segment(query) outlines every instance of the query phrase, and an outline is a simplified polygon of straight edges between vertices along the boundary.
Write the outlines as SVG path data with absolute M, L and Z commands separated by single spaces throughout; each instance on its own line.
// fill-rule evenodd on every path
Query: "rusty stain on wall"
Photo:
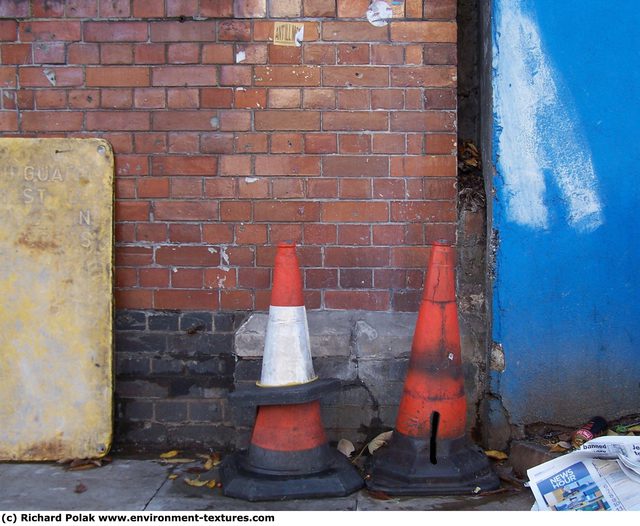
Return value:
M 114 161 L 110 145 L 102 139 L 33 139 L 9 138 L 0 140 L 0 335 L 0 401 L 0 460 L 45 460 L 100 457 L 107 453 L 112 439 L 112 414 L 113 378 L 112 367 L 113 183 Z

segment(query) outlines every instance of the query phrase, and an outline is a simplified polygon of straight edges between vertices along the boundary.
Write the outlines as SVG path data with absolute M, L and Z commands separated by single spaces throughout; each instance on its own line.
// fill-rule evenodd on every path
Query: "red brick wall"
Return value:
M 274 242 L 295 239 L 304 271 L 307 308 L 315 309 L 416 310 L 430 243 L 439 237 L 455 241 L 456 201 L 456 0 L 405 0 L 405 17 L 378 28 L 366 21 L 366 0 L 6 0 L 0 2 L 0 130 L 7 136 L 101 136 L 112 142 L 116 155 L 116 302 L 120 309 L 265 310 L 268 305 Z M 299 48 L 272 45 L 274 19 L 304 22 L 304 44 Z

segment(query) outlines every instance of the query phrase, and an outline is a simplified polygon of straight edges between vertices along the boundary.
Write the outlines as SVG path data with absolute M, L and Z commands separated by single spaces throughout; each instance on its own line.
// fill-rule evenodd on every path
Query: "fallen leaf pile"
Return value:
M 193 487 L 221 488 L 222 484 L 214 477 L 215 473 L 214 471 L 221 462 L 221 457 L 219 453 L 203 454 L 197 454 L 194 459 L 188 456 L 182 457 L 180 451 L 173 450 L 159 455 L 160 463 L 167 465 L 183 465 L 181 474 L 172 472 L 168 477 L 169 480 L 178 480 L 181 476 L 186 484 Z
M 57 461 L 57 464 L 64 465 L 67 471 L 79 471 L 91 469 L 99 468 L 111 462 L 111 457 L 103 457 L 98 459 L 62 459 Z

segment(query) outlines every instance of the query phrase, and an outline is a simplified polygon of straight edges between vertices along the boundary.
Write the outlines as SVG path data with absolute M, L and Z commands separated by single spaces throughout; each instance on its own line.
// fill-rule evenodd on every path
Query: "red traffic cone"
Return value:
M 252 501 L 335 496 L 344 496 L 362 487 L 364 482 L 356 470 L 343 455 L 329 446 L 322 423 L 319 397 L 340 385 L 337 380 L 318 380 L 314 372 L 310 349 L 308 326 L 302 291 L 302 278 L 293 244 L 279 244 L 276 254 L 272 292 L 263 358 L 261 378 L 255 387 L 236 394 L 235 401 L 258 405 L 256 419 L 248 451 L 234 454 L 226 458 L 221 470 L 224 495 Z
M 393 435 L 388 447 L 379 449 L 373 457 L 369 469 L 368 488 L 394 495 L 426 495 L 471 493 L 479 488 L 484 491 L 499 487 L 499 480 L 492 470 L 486 455 L 466 438 L 466 405 L 455 289 L 455 250 L 444 242 L 437 242 L 431 250 L 425 286 L 413 340 L 408 370 Z

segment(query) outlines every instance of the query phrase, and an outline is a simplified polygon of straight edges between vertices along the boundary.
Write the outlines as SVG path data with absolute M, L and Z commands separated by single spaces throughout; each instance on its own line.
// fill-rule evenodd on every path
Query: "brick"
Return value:
M 386 247 L 325 247 L 325 267 L 359 267 L 363 268 L 384 267 L 389 265 L 390 248 Z
M 195 21 L 177 22 L 170 21 L 166 22 L 150 22 L 150 38 L 152 42 L 208 42 L 215 41 L 216 37 L 216 25 L 215 21 Z
M 106 65 L 117 64 L 133 64 L 133 48 L 131 44 L 100 44 L 101 56 L 101 63 Z
M 361 112 L 353 111 L 351 112 L 325 112 L 323 115 L 323 129 L 327 131 L 383 131 L 388 129 L 388 116 L 386 112 Z
M 320 203 L 299 201 L 301 202 L 286 202 L 282 203 L 266 202 L 256 202 L 254 205 L 254 220 L 260 222 L 280 222 L 284 221 L 309 222 L 309 221 L 316 222 L 320 220 Z
M 269 15 L 273 18 L 292 18 L 301 16 L 302 12 L 302 0 L 269 0 Z
M 418 22 L 414 21 L 410 22 L 405 22 L 395 21 L 390 24 L 390 35 L 392 41 L 417 43 L 418 42 L 432 42 L 455 43 L 457 38 L 457 27 L 455 22 L 432 22 L 422 21 Z
M 171 178 L 171 198 L 190 199 L 194 198 L 199 199 L 203 197 L 203 182 L 201 177 L 190 177 L 181 176 L 177 177 Z
M 327 41 L 362 42 L 388 41 L 388 27 L 375 27 L 365 21 L 363 22 L 329 21 L 331 22 L 324 22 L 322 26 L 322 40 Z
M 265 244 L 267 241 L 267 225 L 253 225 L 241 224 L 236 226 L 235 231 L 235 236 L 237 244 Z
M 251 128 L 251 121 L 252 113 L 248 111 L 225 111 L 220 113 L 220 123 L 219 127 L 221 131 L 249 131 Z
M 338 273 L 337 269 L 306 269 L 304 273 L 305 279 L 305 289 L 315 289 L 336 288 L 338 285 Z
M 224 176 L 249 176 L 252 172 L 252 161 L 251 156 L 227 155 L 221 155 L 219 158 L 219 175 Z
M 270 225 L 270 240 L 272 244 L 276 244 L 280 242 L 286 242 L 301 243 L 302 237 L 302 225 L 297 223 L 293 224 L 284 223 L 282 224 L 276 224 Z
M 91 112 L 87 113 L 86 122 L 86 130 L 115 130 L 145 131 L 150 129 L 149 122 L 149 116 L 148 112 L 114 111 L 100 111 L 96 112 Z
M 351 222 L 380 222 L 388 221 L 389 215 L 389 207 L 387 203 L 381 202 L 342 201 L 336 202 L 322 203 L 322 215 L 323 221 L 340 223 Z
M 429 111 L 419 112 L 405 111 L 403 112 L 392 112 L 391 115 L 390 127 L 392 131 L 411 131 L 434 132 L 451 132 L 455 130 L 455 125 L 456 121 L 454 112 L 447 112 Z
M 371 106 L 369 92 L 368 90 L 359 90 L 348 89 L 344 90 L 337 90 L 337 102 L 336 107 L 340 110 L 369 110 Z
M 233 44 L 204 44 L 202 50 L 202 64 L 234 64 Z
M 370 60 L 370 46 L 367 44 L 341 44 L 337 46 L 337 64 L 369 64 Z
M 271 140 L 270 153 L 285 153 L 289 154 L 296 153 L 302 153 L 304 148 L 304 140 L 302 134 L 286 133 L 277 133 L 271 135 Z
M 247 201 L 221 201 L 220 208 L 220 219 L 223 221 L 250 221 L 251 217 L 251 202 Z
M 237 197 L 245 199 L 261 199 L 270 197 L 270 182 L 266 179 L 261 179 L 254 177 L 246 177 L 242 179 L 239 179 L 237 185 L 238 186 L 237 193 Z
M 230 88 L 205 88 L 200 90 L 200 103 L 202 108 L 233 108 L 234 90 Z
M 320 86 L 320 68 L 315 66 L 255 66 L 254 81 L 256 86 L 294 87 L 297 86 Z
M 149 18 L 162 17 L 165 15 L 164 2 L 158 2 L 154 0 L 133 0 L 133 16 L 137 18 Z
M 341 179 L 339 182 L 339 197 L 349 199 L 370 199 L 372 196 L 372 188 L 371 179 L 365 178 L 358 179 Z
M 391 221 L 406 222 L 426 221 L 437 222 L 450 222 L 455 221 L 456 217 L 455 203 L 447 201 L 426 201 L 422 202 L 416 201 L 406 201 L 404 202 L 395 202 L 391 204 Z
M 197 310 L 203 309 L 212 310 L 217 310 L 219 305 L 217 292 L 197 290 L 158 290 L 153 292 L 154 301 L 153 306 L 157 309 Z
M 164 64 L 166 60 L 165 57 L 165 46 L 162 44 L 136 44 L 134 47 L 134 63 L 139 64 Z
M 372 287 L 373 281 L 373 274 L 372 270 L 366 269 L 344 269 L 340 271 L 340 280 L 339 282 L 340 288 L 347 289 L 368 289 Z
M 314 156 L 308 156 L 286 155 L 284 156 L 272 155 L 266 156 L 256 156 L 255 163 L 255 173 L 259 176 L 285 175 L 298 176 L 315 176 L 320 175 L 320 157 Z
M 371 244 L 371 229 L 370 225 L 338 225 L 338 244 L 345 245 L 358 245 L 362 246 Z
M 266 11 L 267 0 L 234 0 L 234 16 L 238 18 L 265 18 L 267 9 Z
M 405 136 L 401 134 L 374 134 L 372 144 L 372 153 L 391 154 L 400 154 L 405 153 L 406 146 L 405 143 Z
M 398 269 L 374 269 L 374 287 L 379 289 L 394 288 L 404 288 L 406 285 L 406 271 Z
M 316 111 L 289 111 L 285 110 L 281 111 L 273 110 L 257 112 L 254 116 L 255 128 L 258 131 L 284 130 L 291 131 L 312 131 L 320 129 L 320 113 Z
M 284 46 L 268 45 L 268 63 L 272 65 L 275 64 L 302 64 L 302 47 L 296 47 Z
M 202 133 L 200 147 L 202 153 L 233 153 L 233 135 L 221 133 Z
M 153 257 L 153 252 L 151 248 L 130 246 L 132 247 L 116 247 L 115 254 L 116 266 L 138 266 L 151 265 Z
M 216 223 L 214 224 L 204 224 L 202 228 L 203 232 L 203 242 L 215 244 L 220 243 L 231 243 L 233 240 L 233 230 L 232 225 Z
M 323 86 L 388 86 L 389 84 L 389 71 L 387 67 L 373 66 L 327 66 L 322 69 Z
M 435 200 L 454 200 L 457 194 L 456 183 L 455 178 L 430 178 L 424 181 L 424 195 L 426 199 Z
M 333 44 L 307 44 L 303 49 L 303 62 L 306 64 L 336 64 L 336 46 Z
M 391 247 L 391 264 L 393 267 L 404 268 L 413 268 L 424 269 L 427 264 L 429 252 L 429 248 L 425 247 Z
M 453 20 L 456 18 L 457 8 L 457 0 L 440 0 L 437 2 L 424 2 L 424 8 L 423 15 L 425 19 L 446 19 Z
M 193 64 L 199 62 L 200 50 L 200 43 L 176 43 L 167 45 L 167 52 L 168 62 L 172 64 Z
M 177 289 L 184 288 L 199 289 L 203 288 L 204 281 L 203 278 L 204 274 L 203 269 L 192 269 L 176 268 L 171 273 L 171 287 Z
M 387 65 L 404 64 L 404 53 L 403 47 L 396 45 L 389 45 L 382 44 L 378 45 L 372 46 L 371 53 L 371 63 L 378 65 Z
M 165 90 L 158 88 L 140 88 L 134 90 L 134 107 L 150 109 L 164 108 L 166 104 L 165 95 Z
M 99 4 L 99 15 L 102 17 L 108 17 L 121 18 L 130 16 L 131 12 L 130 0 L 98 0 Z
M 457 159 L 453 156 L 432 156 L 411 157 L 411 156 L 406 157 L 394 158 L 391 161 L 390 175 L 404 177 L 427 177 L 431 176 L 450 177 L 454 177 L 457 172 Z
M 457 65 L 457 48 L 455 44 L 426 44 L 424 47 L 424 63 L 428 65 Z
M 92 65 L 86 69 L 86 87 L 131 87 L 148 86 L 150 78 L 149 68 L 138 66 L 125 67 L 115 66 L 97 67 Z
M 148 202 L 144 201 L 119 201 L 116 206 L 116 214 L 115 212 L 116 221 L 149 221 L 149 213 L 150 207 Z
M 152 171 L 153 175 L 195 175 L 216 176 L 218 167 L 218 159 L 213 156 L 152 156 Z
M 298 89 L 278 88 L 274 88 L 269 90 L 268 95 L 268 104 L 269 108 L 280 109 L 301 108 L 301 91 Z
M 156 67 L 152 69 L 152 86 L 208 86 L 216 84 L 217 74 L 217 69 L 212 66 L 166 66 L 162 67 Z
M 336 92 L 332 89 L 303 89 L 303 107 L 309 109 L 335 109 L 336 105 Z
M 437 154 L 454 155 L 456 154 L 457 140 L 456 136 L 452 134 L 427 134 L 425 137 L 425 153 L 430 154 Z
M 169 269 L 155 268 L 145 268 L 138 271 L 139 279 L 141 287 L 150 288 L 159 288 L 168 287 L 170 278 Z
M 186 132 L 170 132 L 168 135 L 168 153 L 184 153 L 188 154 L 192 153 L 198 149 L 199 139 L 199 134 L 195 132 Z
M 66 107 L 66 92 L 59 90 L 38 90 L 35 94 L 35 101 L 38 109 L 60 109 Z
M 117 309 L 147 309 L 153 307 L 153 295 L 152 291 L 143 289 L 129 289 L 125 290 L 116 290 L 114 296 Z
M 163 246 L 156 249 L 155 259 L 157 264 L 164 265 L 191 267 L 203 267 L 218 266 L 220 261 L 219 250 L 201 246 Z
M 129 109 L 132 107 L 133 99 L 132 89 L 105 89 L 101 91 L 101 107 L 109 109 Z
M 402 109 L 404 106 L 404 90 L 400 89 L 378 89 L 371 91 L 371 109 L 375 110 L 379 109 L 396 110 Z
M 327 309 L 350 310 L 361 310 L 384 311 L 388 309 L 390 301 L 389 292 L 385 291 L 356 291 L 352 290 L 344 291 L 327 290 L 325 293 L 325 306 Z
M 423 15 L 423 0 L 405 0 L 405 18 L 415 18 L 420 19 Z
M 218 38 L 220 41 L 245 42 L 251 41 L 251 24 L 249 21 L 233 20 L 223 20 L 218 23 Z
M 198 15 L 198 0 L 170 0 L 167 4 L 166 9 L 166 13 L 168 17 L 190 17 Z
M 61 20 L 59 21 L 20 21 L 18 24 L 19 37 L 21 42 L 25 42 L 44 41 L 48 42 L 55 41 L 68 41 L 72 42 L 81 40 L 81 25 L 80 21 L 68 20 Z
M 4 131 L 9 132 L 18 130 L 18 115 L 16 112 L 0 111 L 0 131 Z
M 34 62 L 41 64 L 63 64 L 66 62 L 65 51 L 66 44 L 61 42 L 38 42 L 33 45 L 33 50 Z
M 154 112 L 152 116 L 152 129 L 158 131 L 164 130 L 167 131 L 178 130 L 195 131 L 199 130 L 204 131 L 210 131 L 217 127 L 212 123 L 217 123 L 217 112 L 213 111 L 202 111 L 185 110 L 178 111 Z
M 335 134 L 323 133 L 319 134 L 305 134 L 304 145 L 305 153 L 320 153 L 324 154 L 331 153 L 337 153 L 337 137 Z
M 235 62 L 245 64 L 266 64 L 268 60 L 268 52 L 266 44 L 238 44 L 236 47 Z
M 169 224 L 169 235 L 168 237 L 171 242 L 178 243 L 200 243 L 202 240 L 200 225 L 184 224 Z
M 272 179 L 272 197 L 275 199 L 298 199 L 305 198 L 304 183 L 301 179 L 286 178 Z M 273 237 L 273 228 L 272 230 L 272 239 Z M 300 234 L 300 240 L 301 238 L 301 232 Z
M 139 198 L 152 198 L 169 197 L 169 178 L 142 178 L 138 180 L 137 187 L 137 193 Z
M 83 116 L 82 112 L 66 111 L 46 111 L 28 112 L 24 111 L 22 115 L 22 130 L 27 131 L 74 131 L 82 128 Z
M 29 44 L 2 44 L 0 47 L 0 56 L 2 60 L 2 64 L 7 65 L 15 64 L 17 65 L 28 64 L 32 63 L 32 46 Z
M 148 39 L 147 29 L 148 25 L 144 22 L 127 22 L 119 21 L 117 22 L 85 22 L 83 26 L 83 40 L 86 42 L 144 42 Z
M 456 109 L 456 92 L 452 89 L 426 89 L 424 92 L 424 103 L 425 109 L 429 109 L 433 110 L 438 109 Z
M 6 20 L 0 20 L 0 42 L 13 42 L 17 40 L 18 30 L 18 25 L 16 21 L 12 20 L 4 19 Z
M 303 0 L 304 17 L 335 17 L 337 12 L 336 7 L 336 0 Z
M 452 87 L 456 86 L 457 76 L 456 68 L 449 66 L 424 66 L 420 67 L 391 67 L 391 85 L 399 87 Z
M 326 177 L 387 177 L 389 174 L 389 163 L 387 157 L 377 156 L 345 156 L 333 157 L 323 157 L 323 175 Z
M 369 0 L 337 0 L 337 15 L 341 18 L 365 18 L 370 2 Z
M 200 15 L 205 17 L 218 18 L 228 18 L 233 17 L 234 13 L 233 7 L 234 1 L 232 0 L 200 0 Z
M 52 66 L 43 68 L 37 67 L 29 67 L 19 68 L 19 78 L 21 87 L 51 87 L 52 83 L 50 79 L 55 79 L 55 86 L 59 88 L 64 87 L 75 87 L 82 86 L 83 80 L 82 68 L 78 67 L 62 67 Z M 10 67 L 0 67 L 0 81 L 6 86 L 5 78 L 15 80 L 14 68 Z
M 98 107 L 100 99 L 100 94 L 99 90 L 70 90 L 68 93 L 68 97 L 69 107 L 72 109 L 94 109 Z
M 339 149 L 340 153 L 349 154 L 363 154 L 371 152 L 371 136 L 366 134 L 350 135 L 352 134 L 344 134 L 339 136 Z

